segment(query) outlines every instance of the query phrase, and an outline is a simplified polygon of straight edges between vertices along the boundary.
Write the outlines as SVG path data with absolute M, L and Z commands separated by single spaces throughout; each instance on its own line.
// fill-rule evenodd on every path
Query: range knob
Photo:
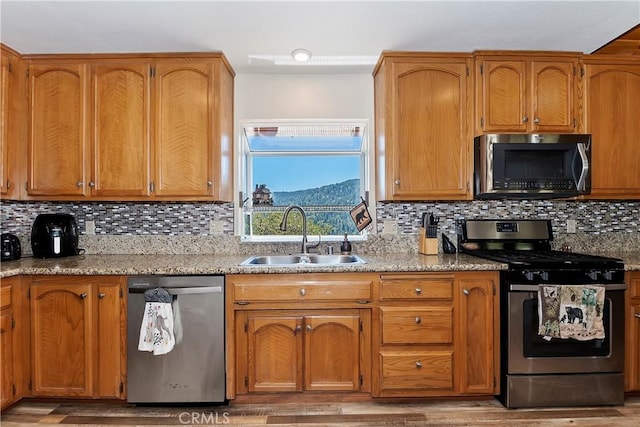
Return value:
M 533 271 L 525 270 L 523 273 L 526 279 L 530 281 L 535 281 L 533 280 L 537 277 L 542 281 L 548 281 L 549 279 L 549 273 L 546 271 Z
M 587 274 L 590 279 L 594 281 L 597 281 L 599 276 L 601 273 L 600 271 L 596 270 L 590 270 Z

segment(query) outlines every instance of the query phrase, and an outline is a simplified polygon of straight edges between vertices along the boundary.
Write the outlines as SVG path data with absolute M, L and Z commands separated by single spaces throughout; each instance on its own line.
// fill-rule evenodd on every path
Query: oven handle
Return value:
M 539 285 L 521 284 L 509 284 L 509 291 L 537 292 L 539 289 Z M 627 286 L 624 282 L 619 284 L 609 284 L 605 285 L 605 291 L 609 291 L 626 290 Z M 556 286 L 560 284 L 543 284 L 546 285 L 551 285 Z M 592 285 L 596 286 L 599 284 L 594 284 Z M 579 286 L 578 284 L 574 286 Z

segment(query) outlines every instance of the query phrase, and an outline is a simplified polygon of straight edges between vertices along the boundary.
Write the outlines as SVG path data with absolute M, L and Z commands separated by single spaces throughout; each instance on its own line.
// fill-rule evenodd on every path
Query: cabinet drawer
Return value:
M 381 388 L 386 390 L 395 389 L 445 389 L 449 390 L 453 388 L 453 351 L 410 351 L 394 352 L 382 351 L 380 355 L 380 364 L 382 368 L 381 377 Z
M 429 277 L 418 275 L 413 276 L 382 276 L 380 283 L 380 300 L 409 299 L 421 300 L 440 299 L 452 299 L 453 293 L 453 276 Z
M 0 290 L 0 308 L 4 308 L 10 306 L 11 304 L 12 292 L 12 288 L 9 284 L 9 286 L 3 286 Z
M 400 307 L 380 307 L 380 313 L 382 328 L 382 344 L 451 344 L 453 335 L 453 307 L 410 308 Z
M 255 282 L 237 283 L 234 286 L 234 295 L 235 301 L 277 301 L 281 302 L 288 301 L 327 300 L 364 300 L 369 301 L 371 298 L 371 281 L 365 280 L 363 281 L 311 281 L 291 282 L 269 283 Z

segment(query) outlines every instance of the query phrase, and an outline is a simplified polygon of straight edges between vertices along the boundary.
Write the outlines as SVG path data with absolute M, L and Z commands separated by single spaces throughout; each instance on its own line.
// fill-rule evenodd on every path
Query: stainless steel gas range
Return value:
M 624 404 L 624 338 L 625 334 L 624 267 L 622 260 L 607 257 L 551 250 L 552 230 L 550 220 L 467 220 L 462 223 L 459 238 L 459 250 L 468 254 L 508 264 L 508 270 L 501 272 L 500 294 L 501 328 L 501 392 L 499 399 L 507 408 L 553 406 L 614 405 Z M 549 312 L 557 314 L 557 318 L 547 316 Z

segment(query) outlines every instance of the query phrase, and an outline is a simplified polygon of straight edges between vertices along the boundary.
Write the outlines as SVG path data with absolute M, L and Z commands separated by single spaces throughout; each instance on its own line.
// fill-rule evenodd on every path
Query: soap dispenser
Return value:
M 346 255 L 352 254 L 351 253 L 352 248 L 347 236 L 345 232 L 344 239 L 340 246 L 341 254 Z

